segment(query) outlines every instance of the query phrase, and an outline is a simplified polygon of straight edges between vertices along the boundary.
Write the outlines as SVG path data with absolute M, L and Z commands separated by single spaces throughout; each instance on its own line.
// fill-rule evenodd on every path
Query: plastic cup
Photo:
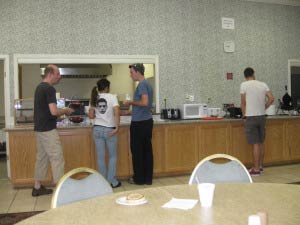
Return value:
M 130 101 L 131 99 L 131 98 L 130 94 L 125 94 L 125 99 L 126 101 Z
M 211 183 L 202 183 L 198 184 L 198 190 L 200 199 L 200 203 L 202 207 L 211 207 L 213 203 L 214 193 L 215 188 L 215 184 Z

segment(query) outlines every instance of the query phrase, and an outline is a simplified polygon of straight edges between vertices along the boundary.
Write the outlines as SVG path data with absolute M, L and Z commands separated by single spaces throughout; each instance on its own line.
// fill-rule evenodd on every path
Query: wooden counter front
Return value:
M 247 166 L 252 165 L 252 150 L 251 145 L 248 145 L 245 136 L 243 122 L 240 120 L 225 120 L 216 122 L 193 122 L 189 121 L 155 124 L 153 131 L 154 175 L 161 176 L 190 173 L 200 160 L 209 155 L 217 153 L 222 153 L 229 154 L 239 159 Z M 267 119 L 267 126 L 265 148 L 265 165 L 285 164 L 293 162 L 300 162 L 300 118 L 288 119 Z M 9 143 L 11 176 L 11 180 L 14 186 L 31 186 L 34 181 L 34 169 L 36 150 L 35 135 L 33 129 L 8 129 L 9 137 Z M 93 140 L 91 127 L 78 127 L 76 128 L 62 128 L 58 129 L 63 148 L 65 160 L 65 172 L 77 167 L 84 166 L 97 169 L 97 162 L 94 142 Z M 118 147 L 117 176 L 121 178 L 126 178 L 132 175 L 132 167 L 129 138 L 129 125 L 122 125 L 120 129 L 118 137 Z M 45 184 L 51 184 L 51 172 L 49 168 L 48 177 Z
M 25 130 L 27 131 L 19 131 L 9 132 L 9 143 L 10 155 L 9 155 L 11 171 L 11 180 L 14 185 L 24 186 L 33 184 L 34 180 L 34 171 L 36 155 L 36 140 L 34 131 Z M 65 162 L 65 170 L 66 172 L 72 169 L 80 166 L 84 166 L 92 168 L 95 168 L 95 156 L 94 145 L 92 137 L 90 128 L 80 128 L 74 129 L 59 130 L 60 139 L 62 144 L 64 154 Z M 45 183 L 47 184 L 51 183 L 51 173 L 49 168 L 47 179 Z

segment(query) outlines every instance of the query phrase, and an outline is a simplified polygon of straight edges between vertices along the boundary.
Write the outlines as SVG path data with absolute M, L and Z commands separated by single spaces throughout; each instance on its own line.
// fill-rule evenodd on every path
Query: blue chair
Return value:
M 252 183 L 252 179 L 248 171 L 244 165 L 236 158 L 232 156 L 224 154 L 215 154 L 205 158 L 199 162 L 193 171 L 188 184 L 207 183 L 212 183 L 233 182 L 241 182 Z M 227 159 L 226 163 L 217 163 L 210 161 L 214 159 Z
M 81 168 L 76 168 L 70 171 L 63 176 L 58 182 L 52 197 L 51 208 L 55 208 L 62 205 L 68 204 L 74 202 L 96 197 L 114 193 L 111 186 L 102 175 L 98 172 L 92 169 L 84 167 L 79 167 Z M 88 175 L 82 179 L 75 179 L 70 177 L 74 175 L 81 173 L 88 173 Z

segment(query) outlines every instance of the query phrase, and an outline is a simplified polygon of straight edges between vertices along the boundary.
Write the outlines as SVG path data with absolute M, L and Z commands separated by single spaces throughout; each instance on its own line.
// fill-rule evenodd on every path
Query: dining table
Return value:
M 17 224 L 24 225 L 98 225 L 102 224 L 109 225 L 187 225 L 195 224 L 200 225 L 247 225 L 249 216 L 262 212 L 266 213 L 268 220 L 268 225 L 300 225 L 300 185 L 268 183 L 217 183 L 215 186 L 214 198 L 212 207 L 201 207 L 197 186 L 187 184 L 151 187 L 147 188 L 114 193 L 112 194 L 76 202 L 49 210 L 24 220 Z M 185 210 L 173 208 L 165 208 L 161 206 L 168 202 L 173 198 L 180 199 L 194 199 L 198 201 L 193 208 Z M 120 204 L 119 200 L 124 198 L 132 193 L 139 193 L 144 195 L 146 200 L 141 204 L 136 205 Z

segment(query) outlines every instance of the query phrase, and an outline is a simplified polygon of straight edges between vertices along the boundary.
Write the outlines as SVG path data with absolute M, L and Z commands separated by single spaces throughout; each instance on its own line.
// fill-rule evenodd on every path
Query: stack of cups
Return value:
M 202 183 L 198 184 L 198 190 L 200 198 L 200 203 L 202 207 L 211 207 L 213 203 L 214 193 L 215 188 L 215 184 L 211 183 Z

